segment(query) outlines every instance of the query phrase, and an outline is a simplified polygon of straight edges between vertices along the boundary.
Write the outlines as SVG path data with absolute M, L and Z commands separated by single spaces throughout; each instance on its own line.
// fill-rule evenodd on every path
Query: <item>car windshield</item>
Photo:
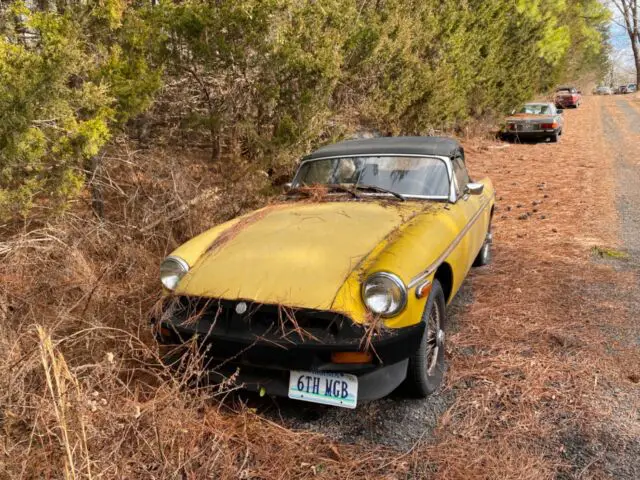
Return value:
M 545 114 L 549 114 L 550 112 L 549 106 L 544 104 L 525 104 L 518 113 L 538 115 Z
M 313 160 L 305 162 L 301 165 L 294 179 L 293 187 L 307 186 L 317 184 L 332 185 L 338 184 L 358 186 L 371 186 L 408 196 L 414 196 L 440 198 L 447 198 L 449 194 L 449 178 L 446 164 L 442 159 L 430 157 L 380 156 L 362 156 Z

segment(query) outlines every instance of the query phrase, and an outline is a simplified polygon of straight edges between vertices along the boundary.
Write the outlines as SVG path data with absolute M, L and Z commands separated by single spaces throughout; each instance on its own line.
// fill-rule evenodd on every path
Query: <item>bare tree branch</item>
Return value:
M 619 13 L 624 23 L 615 18 L 612 19 L 614 23 L 625 29 L 630 40 L 636 68 L 636 82 L 640 84 L 640 31 L 638 17 L 638 0 L 611 0 L 611 3 Z

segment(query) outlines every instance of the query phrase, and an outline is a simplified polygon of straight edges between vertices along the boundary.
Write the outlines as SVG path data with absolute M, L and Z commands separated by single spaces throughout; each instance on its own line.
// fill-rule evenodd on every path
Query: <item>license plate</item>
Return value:
M 532 131 L 533 129 L 533 124 L 522 124 L 521 126 L 521 130 L 524 131 Z
M 343 373 L 319 372 L 297 371 L 290 371 L 290 377 L 288 393 L 288 398 L 323 404 L 354 409 L 357 405 L 358 383 L 358 379 L 355 375 Z

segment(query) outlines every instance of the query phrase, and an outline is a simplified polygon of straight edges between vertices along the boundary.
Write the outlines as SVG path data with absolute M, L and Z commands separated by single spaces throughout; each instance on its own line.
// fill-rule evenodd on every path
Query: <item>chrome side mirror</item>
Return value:
M 478 195 L 482 194 L 484 188 L 484 184 L 480 183 L 468 183 L 465 189 L 465 193 L 472 195 Z

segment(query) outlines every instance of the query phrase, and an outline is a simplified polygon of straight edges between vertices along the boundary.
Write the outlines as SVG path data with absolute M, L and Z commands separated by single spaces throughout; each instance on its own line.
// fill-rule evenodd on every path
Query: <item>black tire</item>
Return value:
M 491 251 L 492 238 L 491 227 L 491 221 L 483 244 L 473 263 L 472 267 L 479 267 L 487 265 L 491 262 L 492 258 Z
M 558 132 L 554 132 L 549 138 L 551 143 L 557 143 L 559 139 L 559 134 Z
M 438 280 L 434 280 L 428 300 L 421 320 L 425 323 L 426 327 L 418 349 L 410 356 L 407 375 L 407 385 L 414 396 L 423 398 L 435 392 L 443 381 L 445 370 L 445 338 L 444 331 L 446 324 L 446 304 L 443 290 Z

